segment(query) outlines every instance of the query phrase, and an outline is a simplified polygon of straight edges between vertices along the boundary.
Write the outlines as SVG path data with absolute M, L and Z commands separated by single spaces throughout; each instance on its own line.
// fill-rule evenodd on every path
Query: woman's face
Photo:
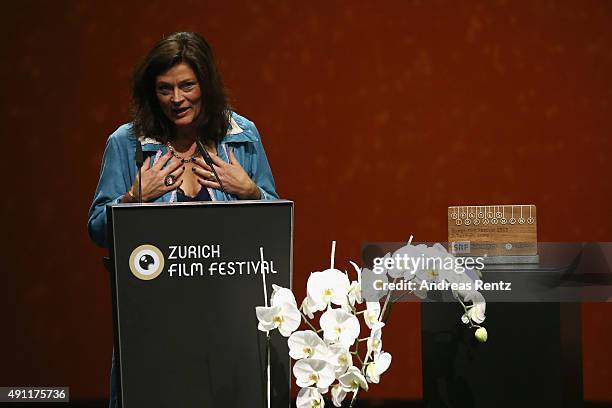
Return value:
M 201 89 L 195 73 L 188 64 L 183 62 L 174 66 L 156 78 L 156 92 L 161 109 L 168 119 L 178 127 L 188 126 L 194 123 L 198 117 L 202 109 L 201 96 Z

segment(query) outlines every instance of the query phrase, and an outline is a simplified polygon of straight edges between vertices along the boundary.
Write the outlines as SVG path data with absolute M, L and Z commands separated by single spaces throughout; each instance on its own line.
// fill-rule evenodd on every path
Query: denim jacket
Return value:
M 147 138 L 137 138 L 133 131 L 131 124 L 124 124 L 108 137 L 104 153 L 100 175 L 93 202 L 89 210 L 88 228 L 91 239 L 100 246 L 107 247 L 106 205 L 118 203 L 132 185 L 138 171 L 135 161 L 135 143 L 140 142 L 145 157 L 152 156 L 151 164 L 167 151 L 167 146 L 153 139 Z M 229 162 L 228 149 L 232 148 L 237 160 L 261 191 L 261 199 L 278 199 L 274 181 L 259 134 L 253 122 L 233 112 L 230 119 L 231 125 L 226 135 L 217 146 L 217 154 L 222 160 Z M 213 201 L 237 200 L 238 198 L 230 194 L 225 195 L 221 190 L 209 189 L 210 195 Z M 172 190 L 153 201 L 156 202 L 172 202 L 176 200 L 176 190 Z

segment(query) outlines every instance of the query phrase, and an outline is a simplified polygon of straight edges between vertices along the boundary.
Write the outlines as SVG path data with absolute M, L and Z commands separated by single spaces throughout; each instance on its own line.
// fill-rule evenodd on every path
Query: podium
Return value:
M 115 352 L 118 361 L 120 390 L 119 403 L 123 408 L 156 407 L 266 407 L 265 394 L 266 349 L 265 334 L 257 330 L 256 306 L 264 305 L 262 273 L 266 274 L 268 296 L 272 291 L 272 284 L 290 288 L 292 273 L 293 203 L 289 201 L 266 201 L 212 202 L 161 204 L 120 204 L 107 207 L 111 263 Z M 272 334 L 270 351 L 271 369 L 271 406 L 284 408 L 290 405 L 290 367 L 286 339 Z M 259 249 L 263 248 L 263 262 Z

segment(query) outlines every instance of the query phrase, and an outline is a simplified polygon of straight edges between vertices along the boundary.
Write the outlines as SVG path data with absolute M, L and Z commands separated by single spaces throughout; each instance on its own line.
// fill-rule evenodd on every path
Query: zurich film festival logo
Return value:
M 130 270 L 136 277 L 142 280 L 151 280 L 157 278 L 163 270 L 164 264 L 164 257 L 161 251 L 156 247 L 152 245 L 141 245 L 132 251 L 129 261 Z

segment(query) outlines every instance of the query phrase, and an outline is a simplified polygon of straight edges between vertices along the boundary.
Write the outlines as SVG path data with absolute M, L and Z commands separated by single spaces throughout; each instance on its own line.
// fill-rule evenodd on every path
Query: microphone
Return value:
M 141 171 L 144 161 L 144 157 L 142 147 L 140 142 L 137 137 L 136 141 L 135 152 L 135 161 L 137 166 L 138 172 L 138 199 L 140 204 L 142 204 L 142 191 L 141 187 L 142 171 Z
M 222 191 L 227 199 L 227 193 L 224 188 L 222 183 L 214 167 L 212 159 L 207 151 L 204 146 L 199 136 L 196 139 L 196 143 L 199 151 L 207 165 L 211 168 L 213 174 L 216 180 L 219 184 Z

